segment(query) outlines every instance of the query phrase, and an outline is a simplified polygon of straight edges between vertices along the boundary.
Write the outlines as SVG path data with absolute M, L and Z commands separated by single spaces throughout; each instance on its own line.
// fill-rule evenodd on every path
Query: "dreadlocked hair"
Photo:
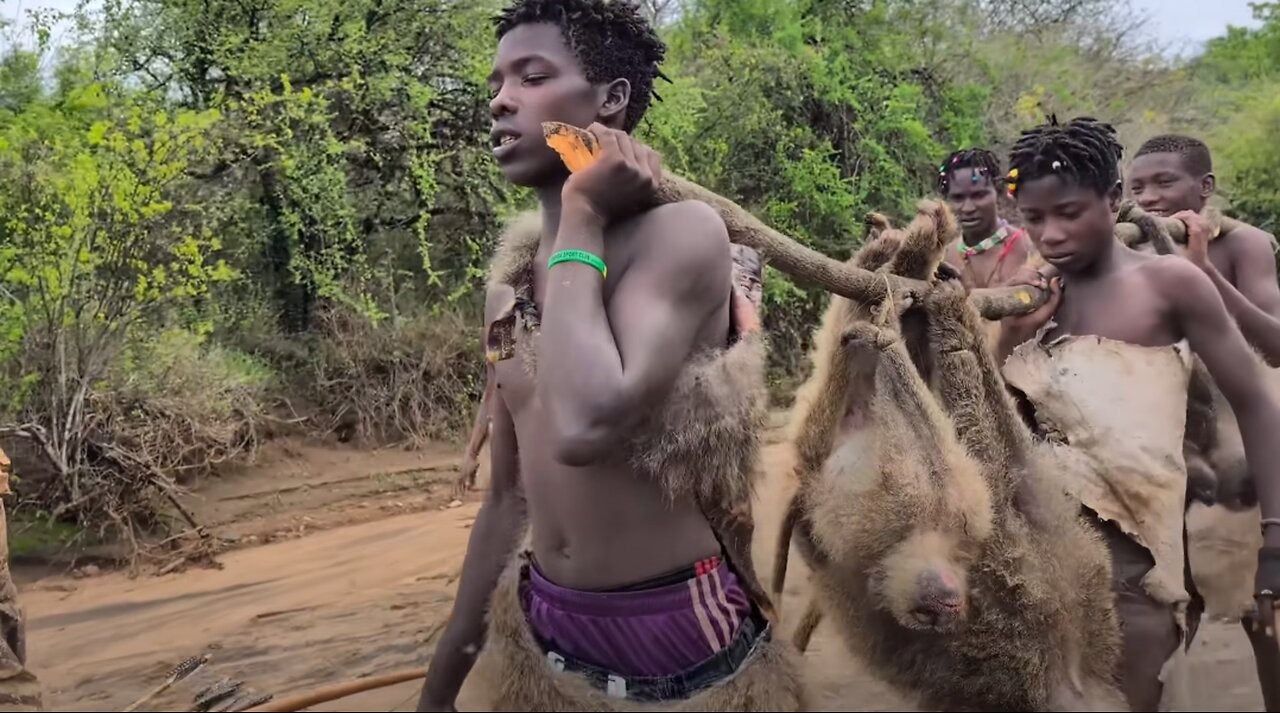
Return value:
M 1196 176 L 1203 176 L 1212 172 L 1212 162 L 1210 152 L 1206 144 L 1198 139 L 1186 135 L 1166 134 L 1154 137 L 1145 142 L 1135 154 L 1135 158 L 1148 154 L 1163 153 L 1173 153 L 1180 156 L 1187 171 Z
M 625 77 L 630 84 L 630 98 L 624 121 L 624 130 L 631 131 L 640 121 L 656 94 L 654 87 L 655 78 L 666 78 L 658 68 L 665 56 L 666 46 L 634 4 L 626 0 L 516 0 L 495 18 L 496 37 L 500 39 L 517 26 L 533 23 L 551 23 L 559 27 L 569 47 L 575 54 L 588 81 L 601 84 Z
M 1100 195 L 1105 195 L 1119 180 L 1118 164 L 1123 152 L 1113 126 L 1087 117 L 1073 119 L 1064 125 L 1058 123 L 1056 116 L 1051 116 L 1049 122 L 1025 131 L 1010 151 L 1008 181 L 1009 193 L 1016 195 L 1017 186 L 1024 182 L 1054 175 L 1080 186 L 1090 188 Z
M 944 195 L 948 192 L 954 172 L 961 169 L 971 169 L 975 180 L 981 176 L 987 177 L 994 187 L 1001 179 L 1001 167 L 999 159 L 991 151 L 980 148 L 968 148 L 955 151 L 947 157 L 939 167 L 938 182 L 940 190 Z

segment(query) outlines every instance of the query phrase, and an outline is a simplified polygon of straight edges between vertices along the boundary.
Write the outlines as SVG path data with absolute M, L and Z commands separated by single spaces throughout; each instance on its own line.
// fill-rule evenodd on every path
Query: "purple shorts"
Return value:
M 752 614 L 752 605 L 733 571 L 721 557 L 711 557 L 677 573 L 652 580 L 655 586 L 638 585 L 621 590 L 590 592 L 563 588 L 547 580 L 532 562 L 521 590 L 523 607 L 533 630 L 545 647 L 620 675 L 658 677 L 685 672 L 731 645 L 743 621 Z

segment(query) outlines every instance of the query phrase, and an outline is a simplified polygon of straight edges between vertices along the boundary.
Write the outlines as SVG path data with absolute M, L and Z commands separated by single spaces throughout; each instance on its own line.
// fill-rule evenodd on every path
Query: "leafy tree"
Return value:
M 497 229 L 495 209 L 506 197 L 487 150 L 487 110 L 480 51 L 490 34 L 479 32 L 488 4 L 394 0 L 110 0 L 106 7 L 107 45 L 127 75 L 191 108 L 216 108 L 223 115 L 222 133 L 230 139 L 215 171 L 206 178 L 233 192 L 252 194 L 259 203 L 261 278 L 270 284 L 286 330 L 307 330 L 317 298 L 343 302 L 374 318 L 396 308 L 392 296 L 433 305 L 466 297 L 480 282 L 484 257 Z M 417 276 L 412 293 L 374 294 L 381 281 L 370 279 L 374 262 L 386 273 Z
M 63 506 L 81 502 L 80 477 L 88 457 L 89 399 L 109 371 L 132 329 L 151 324 L 202 297 L 213 283 L 232 279 L 234 272 L 218 255 L 221 245 L 200 207 L 183 201 L 189 170 L 204 163 L 216 148 L 208 134 L 219 118 L 217 111 L 174 109 L 110 83 L 90 82 L 48 95 L 27 92 L 0 112 L 0 252 L 4 304 L 0 309 L 0 411 L 42 428 L 24 429 L 38 437 L 59 475 L 66 477 Z M 35 68 L 35 63 L 11 57 L 10 67 Z

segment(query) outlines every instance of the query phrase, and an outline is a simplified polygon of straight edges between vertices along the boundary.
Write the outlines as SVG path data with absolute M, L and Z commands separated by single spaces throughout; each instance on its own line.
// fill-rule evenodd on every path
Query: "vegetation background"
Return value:
M 103 0 L 69 15 L 37 11 L 0 46 L 0 442 L 16 456 L 19 515 L 101 538 L 141 539 L 171 527 L 173 491 L 280 434 L 301 432 L 365 445 L 457 438 L 469 426 L 482 384 L 478 321 L 486 263 L 504 220 L 532 199 L 502 183 L 489 151 L 486 76 L 494 43 L 490 22 L 499 0 Z M 1280 214 L 1280 2 L 1254 4 L 1257 29 L 1232 28 L 1193 58 L 1169 59 L 1141 33 L 1142 18 L 1114 0 L 645 0 L 671 48 L 660 99 L 638 133 L 663 153 L 666 166 L 737 201 L 774 225 L 825 253 L 844 258 L 855 248 L 867 210 L 907 216 L 915 200 L 933 192 L 937 163 L 954 148 L 982 144 L 1000 151 L 1045 114 L 1089 114 L 1115 123 L 1130 150 L 1159 130 L 1189 130 L 1209 138 L 1229 212 L 1275 232 Z M 807 339 L 826 297 L 771 270 L 767 276 L 765 322 L 772 341 L 770 380 L 781 401 L 802 375 Z M 70 42 L 50 42 L 51 27 L 70 21 L 76 30 Z

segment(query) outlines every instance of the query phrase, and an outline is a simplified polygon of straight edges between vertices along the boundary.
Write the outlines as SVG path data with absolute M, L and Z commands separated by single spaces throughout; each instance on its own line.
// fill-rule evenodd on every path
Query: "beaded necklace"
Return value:
M 1013 231 L 1007 223 L 1002 223 L 995 233 L 972 246 L 967 245 L 962 242 L 956 246 L 958 250 L 965 258 L 970 258 L 974 256 L 985 252 L 999 245 L 1009 238 Z

